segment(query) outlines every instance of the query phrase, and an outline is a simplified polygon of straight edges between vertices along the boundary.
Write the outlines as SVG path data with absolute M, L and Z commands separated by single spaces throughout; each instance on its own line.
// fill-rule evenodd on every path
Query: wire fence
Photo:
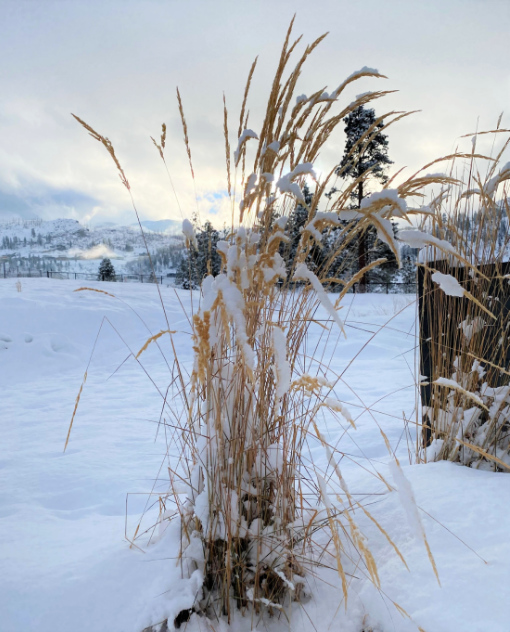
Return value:
M 390 282 L 383 283 L 368 283 L 365 285 L 366 291 L 364 292 L 369 293 L 400 294 L 412 294 L 416 295 L 418 287 L 418 283 Z M 363 289 L 357 284 L 353 284 L 352 293 L 362 293 Z
M 172 282 L 175 277 L 175 273 L 171 272 L 164 275 L 144 274 L 116 274 L 108 277 L 97 273 L 85 273 L 65 271 L 39 270 L 39 269 L 32 270 L 5 270 L 0 275 L 4 278 L 48 278 L 64 280 L 105 281 L 103 282 L 122 282 L 155 283 L 163 284 L 164 281 Z
M 173 285 L 175 278 L 175 272 L 166 273 L 165 275 L 143 274 L 117 274 L 108 278 L 99 276 L 98 273 L 85 273 L 65 271 L 37 270 L 5 270 L 0 275 L 4 278 L 47 278 L 65 280 L 75 280 L 132 283 L 157 283 L 163 285 L 165 282 Z M 416 294 L 418 288 L 417 283 L 409 282 L 380 282 L 376 283 L 368 283 L 361 287 L 360 284 L 354 284 L 348 293 Z

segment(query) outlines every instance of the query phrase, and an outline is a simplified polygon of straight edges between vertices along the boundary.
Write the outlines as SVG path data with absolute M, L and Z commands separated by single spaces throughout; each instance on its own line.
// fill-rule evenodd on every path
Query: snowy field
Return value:
M 150 334 L 167 328 L 155 285 L 93 284 L 100 289 L 113 292 L 119 299 L 93 292 L 74 292 L 80 282 L 22 278 L 18 288 L 14 279 L 0 279 L 0 415 L 2 446 L 0 457 L 0 632 L 140 632 L 145 626 L 177 613 L 188 589 L 175 564 L 174 530 L 171 526 L 160 540 L 142 549 L 130 548 L 124 533 L 132 537 L 143 509 L 166 490 L 166 443 L 162 432 L 157 434 L 162 398 L 169 381 L 169 369 L 155 344 L 141 356 L 142 368 L 129 353 L 138 351 Z M 347 433 L 322 418 L 322 429 L 346 455 L 340 464 L 352 493 L 364 501 L 404 554 L 410 573 L 396 557 L 391 546 L 364 515 L 357 516 L 379 567 L 382 591 L 377 591 L 358 571 L 353 578 L 347 610 L 342 602 L 340 583 L 333 571 L 321 570 L 321 578 L 310 578 L 311 601 L 292 610 L 291 631 L 405 632 L 422 628 L 428 632 L 510 632 L 510 537 L 510 476 L 468 469 L 448 463 L 410 465 L 415 448 L 404 432 L 404 419 L 416 421 L 416 394 L 414 386 L 415 307 L 410 297 L 386 295 L 348 296 L 341 316 L 347 319 L 347 339 L 341 339 L 328 361 L 337 372 L 346 371 L 334 396 L 348 403 L 358 429 Z M 376 423 L 383 428 L 413 488 L 441 580 L 439 587 L 422 543 L 411 528 L 396 494 L 377 484 L 370 472 L 378 470 L 391 480 L 387 465 L 390 459 Z M 178 354 L 191 366 L 190 328 L 177 298 L 189 306 L 190 294 L 165 287 L 161 289 L 170 326 L 177 331 Z M 97 341 L 67 452 L 63 448 L 76 397 L 97 336 Z M 211 626 L 194 615 L 187 630 L 228 630 L 221 624 Z M 289 630 L 289 623 L 283 620 L 260 624 L 256 629 Z M 161 349 L 170 361 L 172 355 L 167 340 L 161 338 Z M 230 630 L 249 629 L 249 622 L 236 622 Z M 397 602 L 413 619 L 401 616 L 391 601 Z M 147 513 L 148 524 L 157 514 L 157 507 Z M 317 451 L 317 462 L 325 458 Z

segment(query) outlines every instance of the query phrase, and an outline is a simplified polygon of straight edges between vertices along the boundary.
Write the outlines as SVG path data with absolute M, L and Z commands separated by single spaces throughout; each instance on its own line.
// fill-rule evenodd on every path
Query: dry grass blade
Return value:
M 385 263 L 388 260 L 385 258 L 380 258 L 370 263 L 361 269 L 356 273 L 352 277 L 345 285 L 335 302 L 335 308 L 338 308 L 346 295 L 352 288 L 366 273 L 375 268 Z
M 225 149 L 226 163 L 227 179 L 227 183 L 228 193 L 230 198 L 232 197 L 231 174 L 231 152 L 228 133 L 228 115 L 226 103 L 225 94 L 223 94 L 224 114 L 224 127 Z
M 510 465 L 492 454 L 473 444 L 468 443 L 458 438 L 454 439 L 462 445 L 479 454 L 490 461 L 495 463 L 504 469 L 510 471 Z
M 246 106 L 251 84 L 251 83 L 258 59 L 258 56 L 257 56 L 251 66 L 248 76 L 244 92 L 243 100 L 241 108 L 238 133 L 238 139 L 241 135 L 243 130 L 243 125 L 245 117 Z
M 414 179 L 419 173 L 428 169 L 432 166 L 441 162 L 449 162 L 460 159 L 481 159 L 490 161 L 494 161 L 494 159 L 488 156 L 480 154 L 468 153 L 455 153 L 453 154 L 445 155 L 430 162 L 420 169 L 409 178 L 407 182 Z
M 449 380 L 445 378 L 439 378 L 433 382 L 435 385 L 446 387 L 444 388 L 452 389 L 463 395 L 474 402 L 478 406 L 488 412 L 489 409 L 483 403 L 479 396 L 467 390 L 457 383 L 452 380 Z
M 86 291 L 90 291 L 107 295 L 111 297 L 116 298 L 115 295 L 112 294 L 103 290 L 101 290 L 94 288 L 86 287 L 82 287 L 75 290 L 73 291 L 75 292 Z
M 138 359 L 143 352 L 149 347 L 149 345 L 157 340 L 165 334 L 173 334 L 177 333 L 176 330 L 163 330 L 158 333 L 150 337 L 141 348 L 136 355 L 136 359 Z
M 69 441 L 74 421 L 83 389 L 87 379 L 87 371 L 85 371 L 82 383 L 79 390 L 77 397 L 75 401 L 75 404 L 67 434 L 64 448 L 64 452 L 65 452 Z
M 94 139 L 102 143 L 114 162 L 117 168 L 122 184 L 130 191 L 130 185 L 124 172 L 116 155 L 112 144 L 110 140 L 97 132 L 90 126 L 84 121 L 77 116 L 73 114 L 71 114 L 89 133 Z
M 150 137 L 153 143 L 157 149 L 162 160 L 165 161 L 164 154 L 165 145 L 166 141 L 166 125 L 164 122 L 162 125 L 162 131 L 160 139 L 160 143 L 159 145 L 156 141 L 152 136 Z
M 498 128 L 493 130 L 488 130 L 480 132 L 474 132 L 469 134 L 465 134 L 459 137 L 462 138 L 472 138 L 478 136 L 489 134 L 502 133 L 510 133 L 510 129 L 502 129 Z
M 384 536 L 393 549 L 400 559 L 407 570 L 410 571 L 410 570 L 402 554 L 387 532 L 379 523 L 370 512 L 368 512 L 364 506 L 356 500 L 356 504 L 375 525 Z

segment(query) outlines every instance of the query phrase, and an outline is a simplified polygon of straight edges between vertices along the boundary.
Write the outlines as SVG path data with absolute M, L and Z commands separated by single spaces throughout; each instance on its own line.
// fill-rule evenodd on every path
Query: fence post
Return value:
M 389 283 L 386 283 L 386 294 L 390 293 L 389 292 Z
M 50 278 L 50 271 L 48 270 L 46 271 L 47 275 L 47 278 Z

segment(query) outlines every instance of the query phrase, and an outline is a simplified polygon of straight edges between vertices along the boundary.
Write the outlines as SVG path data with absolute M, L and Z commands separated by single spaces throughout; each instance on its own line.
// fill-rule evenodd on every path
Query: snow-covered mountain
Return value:
M 45 221 L 40 219 L 28 220 L 15 219 L 0 224 L 0 258 L 7 263 L 6 269 L 11 271 L 46 270 L 78 272 L 96 272 L 101 258 L 108 257 L 114 262 L 117 273 L 148 273 L 150 268 L 147 255 L 146 243 L 153 258 L 158 274 L 165 274 L 175 268 L 176 258 L 182 246 L 182 238 L 177 234 L 181 223 L 174 220 L 143 221 L 144 235 L 142 236 L 139 226 L 108 226 L 87 227 L 72 219 L 60 219 Z

